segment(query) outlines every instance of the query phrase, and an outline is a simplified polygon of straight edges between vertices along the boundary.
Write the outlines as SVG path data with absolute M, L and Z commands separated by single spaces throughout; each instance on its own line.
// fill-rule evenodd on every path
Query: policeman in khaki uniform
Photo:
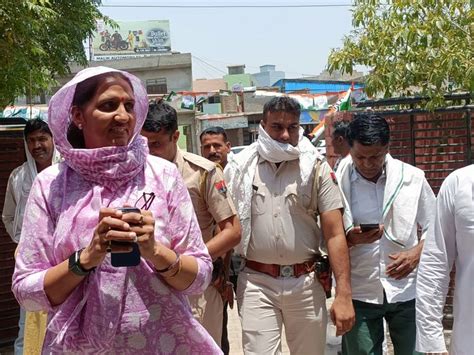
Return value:
M 300 111 L 299 104 L 292 98 L 284 96 L 274 98 L 265 104 L 257 141 L 234 156 L 227 164 L 225 175 L 229 184 L 229 191 L 236 205 L 242 225 L 242 239 L 235 251 L 245 259 L 245 268 L 239 273 L 237 295 L 242 324 L 242 338 L 244 354 L 281 354 L 281 332 L 284 325 L 288 346 L 291 354 L 325 354 L 326 317 L 325 293 L 315 274 L 315 259 L 318 259 L 320 240 L 324 237 L 333 271 L 336 279 L 336 294 L 330 313 L 338 334 L 343 334 L 351 329 L 354 322 L 354 310 L 352 306 L 348 250 L 343 227 L 341 197 L 335 176 L 328 164 L 320 159 L 316 150 L 302 134 L 299 124 Z M 321 229 L 315 220 L 319 215 Z
M 213 282 L 202 295 L 189 297 L 190 302 L 195 316 L 203 325 L 216 342 L 220 346 L 222 333 L 223 311 L 223 301 L 219 291 L 221 287 L 219 283 L 222 279 L 223 264 L 222 259 L 226 253 L 240 242 L 240 224 L 236 215 L 236 211 L 231 199 L 228 195 L 222 169 L 209 160 L 197 155 L 179 150 L 177 146 L 179 135 L 176 111 L 170 106 L 162 101 L 150 103 L 148 115 L 142 130 L 141 134 L 148 138 L 148 143 L 151 154 L 173 162 L 177 165 L 190 194 L 204 241 L 214 262 Z
M 222 282 L 224 299 L 223 322 L 223 328 L 221 346 L 224 355 L 230 354 L 230 347 L 227 327 L 228 323 L 228 306 L 233 310 L 234 300 L 234 290 L 236 290 L 237 276 L 240 269 L 237 265 L 240 265 L 241 258 L 233 254 L 233 251 L 229 251 L 224 258 L 224 278 Z M 226 131 L 222 127 L 216 126 L 211 126 L 202 131 L 200 135 L 201 149 L 201 155 L 219 165 L 224 169 L 224 175 L 228 159 L 231 154 L 231 143 L 228 139 Z

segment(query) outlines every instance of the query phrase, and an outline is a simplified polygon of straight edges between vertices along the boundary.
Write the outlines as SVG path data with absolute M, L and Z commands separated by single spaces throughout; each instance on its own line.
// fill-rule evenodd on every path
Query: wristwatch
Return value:
M 80 263 L 80 256 L 84 248 L 81 249 L 76 251 L 69 257 L 68 264 L 68 269 L 75 274 L 79 276 L 86 276 L 92 271 L 96 268 L 95 267 L 88 270 L 84 269 Z

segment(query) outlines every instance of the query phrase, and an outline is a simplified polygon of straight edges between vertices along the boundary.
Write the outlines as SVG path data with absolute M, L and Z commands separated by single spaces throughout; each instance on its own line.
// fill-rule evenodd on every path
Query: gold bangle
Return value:
M 169 276 L 167 276 L 163 275 L 164 278 L 168 279 L 176 277 L 181 271 L 182 269 L 182 261 L 180 257 L 179 256 L 178 267 L 178 268 L 176 272 Z

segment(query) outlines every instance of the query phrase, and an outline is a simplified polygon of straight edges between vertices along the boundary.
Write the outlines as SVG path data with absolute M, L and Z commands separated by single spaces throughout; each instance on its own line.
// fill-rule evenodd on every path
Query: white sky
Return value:
M 352 0 L 311 0 L 297 1 L 293 0 L 281 1 L 256 0 L 252 1 L 218 0 L 213 1 L 197 0 L 180 1 L 166 0 L 102 0 L 101 12 L 118 21 L 170 20 L 171 50 L 193 54 L 193 78 L 219 78 L 228 71 L 226 65 L 245 64 L 247 73 L 255 73 L 259 71 L 259 65 L 276 64 L 276 70 L 285 71 L 287 78 L 295 78 L 307 75 L 318 75 L 327 65 L 327 58 L 331 48 L 341 47 L 343 36 L 349 34 L 352 27 L 350 6 L 338 7 L 333 5 L 350 4 Z M 222 5 L 331 5 L 335 7 L 267 8 L 188 8 L 136 7 L 107 7 L 115 5 Z

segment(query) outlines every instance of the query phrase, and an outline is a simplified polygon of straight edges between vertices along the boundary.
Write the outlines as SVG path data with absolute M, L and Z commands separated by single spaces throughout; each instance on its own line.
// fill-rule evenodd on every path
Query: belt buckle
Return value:
M 293 265 L 281 265 L 280 268 L 280 277 L 285 277 L 283 278 L 292 277 L 294 276 L 294 270 Z

